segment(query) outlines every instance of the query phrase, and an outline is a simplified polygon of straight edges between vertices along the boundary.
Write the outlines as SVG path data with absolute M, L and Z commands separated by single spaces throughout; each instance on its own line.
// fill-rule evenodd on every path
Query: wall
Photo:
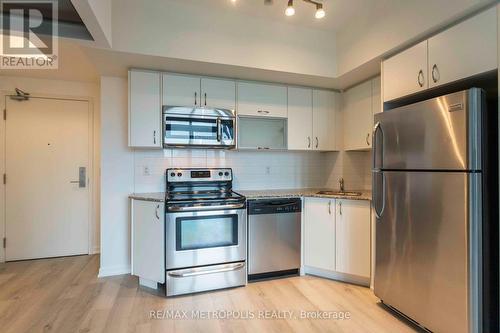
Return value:
M 113 50 L 221 64 L 240 66 L 308 75 L 316 75 L 326 77 L 336 77 L 335 42 L 335 33 L 282 23 L 238 13 L 223 11 L 208 7 L 172 0 L 151 0 L 147 1 L 125 0 L 113 0 L 112 19 Z M 162 42 L 150 43 L 154 39 Z
M 101 255 L 99 276 L 104 276 L 130 273 L 130 241 L 129 204 L 128 195 L 134 191 L 133 181 L 134 177 L 134 158 L 133 151 L 127 147 L 128 139 L 128 122 L 127 115 L 128 111 L 127 82 L 126 78 L 101 77 L 100 83 L 101 103 L 101 229 Z
M 459 18 L 484 6 L 495 2 L 495 0 L 422 0 L 420 1 L 391 1 L 390 10 L 382 2 L 374 7 L 370 15 L 353 19 L 337 33 L 337 72 L 339 76 L 351 71 L 373 59 L 378 58 L 399 48 L 408 46 L 412 43 L 449 24 Z
M 279 189 L 323 187 L 325 178 L 325 162 L 327 154 L 316 152 L 275 152 L 196 150 L 177 150 L 136 150 L 134 154 L 135 176 L 134 175 L 135 192 L 157 192 L 165 190 L 165 169 L 172 167 L 232 167 L 235 178 L 233 185 L 235 189 Z
M 93 186 L 92 212 L 91 217 L 92 219 L 90 229 L 93 236 L 91 240 L 91 250 L 94 254 L 99 252 L 99 235 L 100 231 L 99 214 L 100 209 L 99 194 L 100 190 L 99 173 L 99 160 L 100 156 L 99 149 L 100 135 L 99 131 L 100 127 L 100 106 L 98 102 L 100 97 L 98 84 L 86 82 L 55 80 L 31 78 L 27 77 L 0 76 L 0 91 L 9 93 L 13 93 L 15 88 L 17 87 L 33 95 L 44 95 L 64 97 L 71 97 L 86 98 L 90 99 L 90 103 L 93 108 L 94 116 L 93 136 L 94 164 L 94 177 L 91 181 Z M 0 162 L 1 174 L 4 173 L 4 130 L 4 122 L 2 121 L 0 144 L 1 148 L 0 153 Z M 4 211 L 4 185 L 0 184 L 0 211 Z M 0 214 L 0 238 L 4 238 L 4 214 Z M 0 246 L 0 261 L 4 260 L 3 251 L 3 247 Z M 4 100 L 1 101 L 0 109 L 3 110 L 3 106 Z

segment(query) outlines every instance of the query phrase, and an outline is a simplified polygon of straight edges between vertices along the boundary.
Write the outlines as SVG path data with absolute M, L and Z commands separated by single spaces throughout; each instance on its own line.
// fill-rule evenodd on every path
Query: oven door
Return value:
M 246 208 L 237 209 L 205 211 L 175 212 L 166 213 L 166 270 L 181 268 L 226 263 L 246 260 Z
M 235 147 L 235 118 L 225 117 L 196 116 L 163 114 L 164 147 L 177 146 L 198 146 L 221 147 L 228 148 Z

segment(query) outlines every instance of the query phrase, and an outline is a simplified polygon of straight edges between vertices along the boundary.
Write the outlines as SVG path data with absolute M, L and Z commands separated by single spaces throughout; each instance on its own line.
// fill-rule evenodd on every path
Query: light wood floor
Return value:
M 137 278 L 127 275 L 98 279 L 99 256 L 79 256 L 74 257 L 18 262 L 0 264 L 0 331 L 4 333 L 37 332 L 234 332 L 377 332 L 385 333 L 418 332 L 415 327 L 410 326 L 383 307 L 369 289 L 319 278 L 307 276 L 252 283 L 245 287 L 166 299 L 159 292 L 138 288 Z M 255 317 L 262 315 L 264 310 L 293 311 L 293 317 L 284 319 L 216 319 L 196 320 L 191 318 L 191 310 L 206 313 L 213 311 L 220 316 L 228 311 L 238 311 L 249 316 L 253 313 Z M 350 313 L 350 319 L 300 319 L 300 311 L 342 311 Z M 150 311 L 173 310 L 188 311 L 188 319 L 176 320 L 151 318 Z

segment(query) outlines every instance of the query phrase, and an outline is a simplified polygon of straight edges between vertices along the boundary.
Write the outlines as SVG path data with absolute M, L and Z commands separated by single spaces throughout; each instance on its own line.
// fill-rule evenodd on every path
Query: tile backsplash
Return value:
M 233 167 L 234 179 L 234 188 L 247 190 L 260 189 L 317 188 L 319 187 L 338 188 L 338 178 L 344 177 L 347 189 L 370 189 L 371 183 L 369 173 L 369 153 L 356 153 L 334 152 L 325 153 L 317 152 L 265 151 L 233 151 L 194 149 L 170 149 L 165 150 L 134 150 L 134 182 L 135 192 L 154 192 L 165 191 L 165 169 L 176 167 Z

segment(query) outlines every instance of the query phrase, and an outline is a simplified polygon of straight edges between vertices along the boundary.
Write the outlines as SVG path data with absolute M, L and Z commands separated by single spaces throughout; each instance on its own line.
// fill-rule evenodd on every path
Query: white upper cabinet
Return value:
M 389 101 L 404 96 L 419 92 L 428 88 L 427 55 L 427 41 L 424 41 L 384 61 L 382 66 L 383 80 L 383 87 L 384 101 Z
M 329 151 L 338 150 L 337 141 L 338 100 L 338 93 L 324 90 L 313 90 L 312 99 L 313 121 L 313 150 Z
M 336 231 L 336 271 L 356 276 L 370 278 L 371 264 L 371 219 L 370 202 L 362 200 L 336 200 L 336 217 L 335 221 Z
M 311 89 L 288 87 L 288 150 L 305 150 L 312 149 L 313 145 L 313 103 L 312 99 L 313 93 Z
M 320 198 L 304 198 L 305 222 L 304 221 L 305 232 L 305 242 L 304 255 L 305 265 L 311 267 L 331 271 L 335 271 L 335 200 Z
M 237 111 L 238 115 L 274 117 L 287 117 L 287 87 L 278 85 L 246 82 L 238 82 L 237 85 Z
M 448 83 L 496 69 L 497 65 L 497 17 L 496 8 L 492 8 L 486 11 L 450 28 L 428 40 L 429 78 L 429 86 L 433 87 Z
M 205 78 L 201 78 L 201 102 L 202 106 L 231 110 L 235 110 L 236 106 L 236 85 L 235 81 L 222 79 Z
M 136 200 L 132 200 L 132 216 L 131 237 L 132 242 L 131 246 L 132 258 L 132 274 L 153 282 L 164 283 L 165 279 L 165 264 L 164 251 L 165 247 L 164 234 L 164 203 Z
M 201 106 L 201 102 L 202 100 L 200 90 L 200 77 L 176 74 L 163 74 L 163 105 L 174 106 Z
M 344 145 L 344 150 L 366 150 L 371 148 L 371 136 L 373 124 L 372 101 L 372 80 L 365 82 L 346 91 L 343 95 L 343 123 Z
M 383 84 L 383 101 L 386 102 L 428 89 L 497 69 L 498 65 L 497 52 L 497 18 L 496 7 L 493 7 L 434 36 L 382 62 Z
M 161 136 L 161 106 L 160 73 L 156 72 L 135 70 L 129 70 L 129 147 L 162 147 Z

